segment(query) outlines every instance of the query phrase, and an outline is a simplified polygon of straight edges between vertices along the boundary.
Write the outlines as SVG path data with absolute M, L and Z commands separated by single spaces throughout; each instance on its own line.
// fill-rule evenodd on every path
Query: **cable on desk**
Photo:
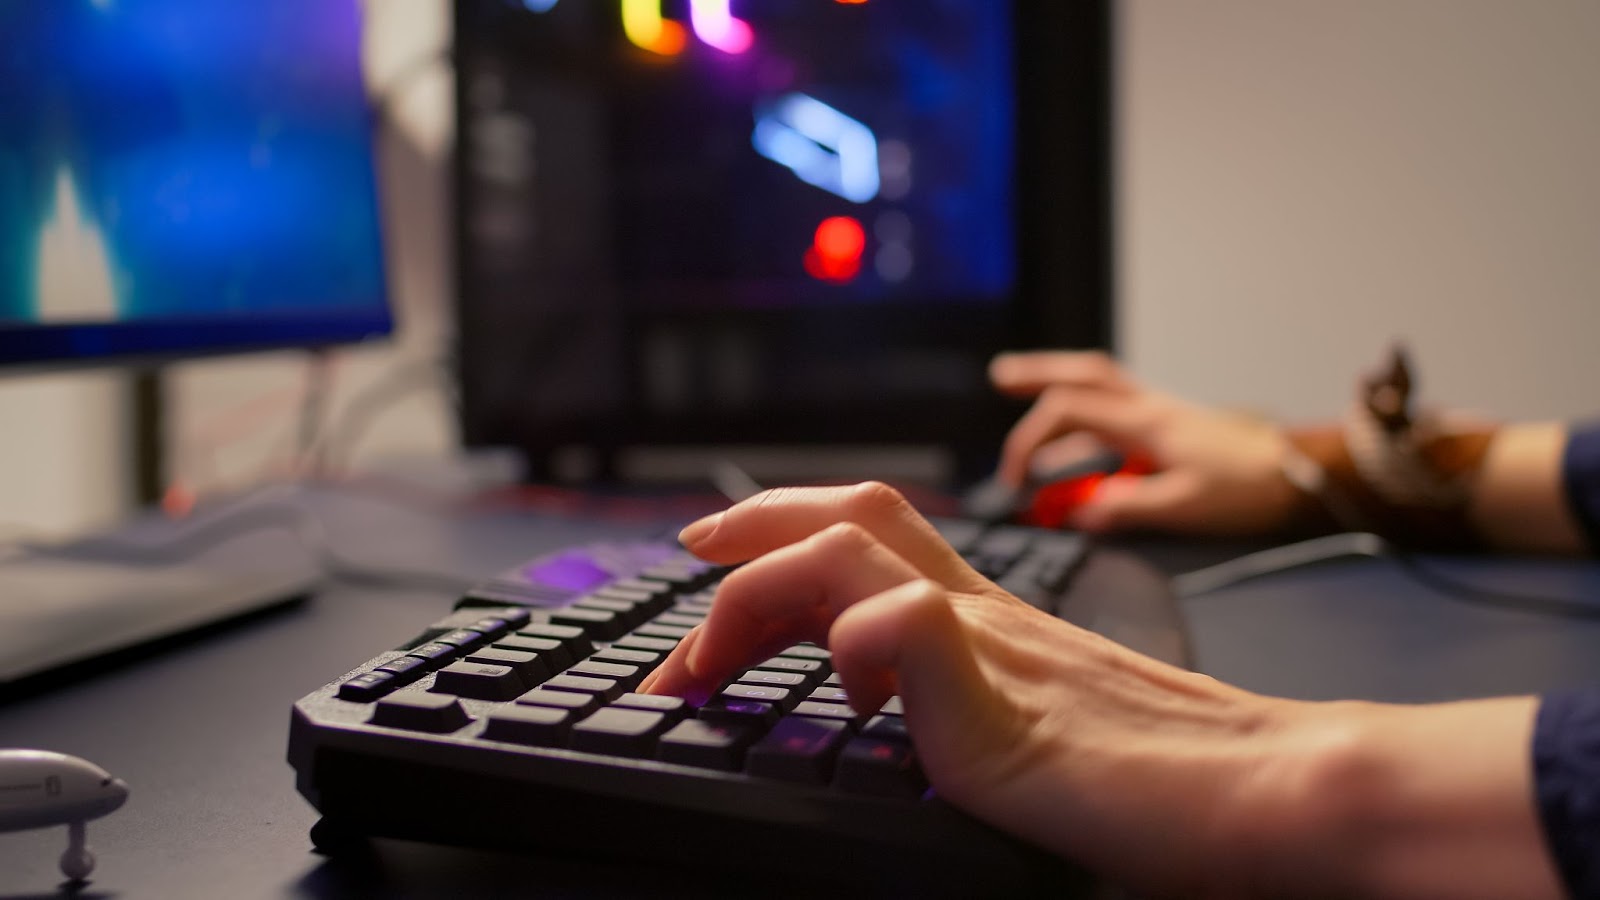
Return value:
M 1324 536 L 1255 552 L 1191 572 L 1172 576 L 1173 589 L 1181 599 L 1188 599 L 1260 577 L 1276 574 L 1312 564 L 1348 557 L 1383 558 L 1389 554 L 1387 543 L 1379 535 L 1363 532 L 1351 532 Z
M 357 444 L 374 422 L 394 404 L 421 390 L 439 388 L 452 406 L 457 405 L 450 373 L 452 363 L 449 355 L 431 355 L 398 362 L 349 401 L 340 415 L 321 432 L 306 455 L 307 465 L 300 470 L 320 479 L 347 466 Z
M 289 503 L 250 503 L 246 508 L 213 514 L 205 521 L 194 524 L 174 538 L 150 545 L 107 539 L 90 540 L 67 547 L 28 544 L 22 546 L 31 555 L 68 559 L 89 559 L 141 566 L 175 565 L 185 563 L 208 550 L 249 534 L 271 530 L 287 530 L 313 557 L 326 577 L 350 583 L 389 586 L 410 586 L 459 593 L 473 586 L 471 581 L 446 574 L 377 567 L 350 560 L 331 548 L 325 526 L 311 512 Z
M 1187 600 L 1250 580 L 1289 571 L 1307 565 L 1349 557 L 1362 557 L 1391 561 L 1404 574 L 1419 584 L 1447 598 L 1487 607 L 1582 620 L 1600 620 L 1600 597 L 1591 603 L 1577 598 L 1541 595 L 1485 588 L 1443 573 L 1427 565 L 1409 552 L 1372 533 L 1352 532 L 1320 537 L 1252 553 L 1218 564 L 1172 577 L 1172 583 L 1178 598 Z

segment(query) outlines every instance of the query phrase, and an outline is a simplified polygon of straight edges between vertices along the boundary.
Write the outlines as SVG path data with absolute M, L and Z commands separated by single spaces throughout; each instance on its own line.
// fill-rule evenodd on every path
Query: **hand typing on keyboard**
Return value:
M 881 484 L 769 491 L 686 528 L 679 539 L 698 557 L 723 565 L 744 564 L 724 579 L 708 614 L 637 689 L 642 693 L 683 696 L 698 704 L 736 672 L 802 640 L 827 646 L 849 705 L 865 716 L 897 694 L 924 771 L 937 794 L 993 825 L 1128 884 L 1164 896 L 1559 896 L 1533 813 L 1526 756 L 1535 701 L 1521 698 L 1421 707 L 1287 701 L 1249 693 L 1150 659 L 1043 613 L 1004 592 L 967 565 L 897 493 Z

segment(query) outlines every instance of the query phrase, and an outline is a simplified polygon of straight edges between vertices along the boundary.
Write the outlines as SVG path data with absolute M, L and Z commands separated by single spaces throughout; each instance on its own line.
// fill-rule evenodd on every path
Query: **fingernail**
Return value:
M 680 531 L 678 538 L 679 542 L 686 547 L 699 543 L 711 535 L 716 529 L 725 514 L 720 512 L 703 518 L 692 523 Z

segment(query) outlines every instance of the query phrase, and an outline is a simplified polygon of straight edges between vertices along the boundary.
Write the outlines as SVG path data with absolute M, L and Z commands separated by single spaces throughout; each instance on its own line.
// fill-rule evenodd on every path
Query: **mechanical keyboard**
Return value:
M 380 654 L 295 703 L 288 748 L 299 790 L 323 816 L 311 835 L 316 848 L 331 855 L 371 837 L 673 863 L 714 861 L 720 868 L 809 877 L 822 870 L 842 884 L 928 894 L 1049 892 L 1059 897 L 1085 884 L 1083 872 L 965 816 L 928 789 L 895 698 L 871 715 L 856 715 L 824 648 L 801 643 L 741 673 L 701 708 L 675 698 L 637 694 L 633 689 L 708 612 L 724 571 L 664 541 L 588 545 L 546 554 L 468 590 L 451 612 L 399 647 Z M 948 519 L 935 526 L 975 567 L 1027 601 L 1051 611 L 1086 555 L 1080 536 Z

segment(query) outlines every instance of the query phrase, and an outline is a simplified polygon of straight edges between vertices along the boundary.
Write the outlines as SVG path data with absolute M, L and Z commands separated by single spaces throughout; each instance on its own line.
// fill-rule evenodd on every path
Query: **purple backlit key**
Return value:
M 801 717 L 785 717 L 768 734 L 751 748 L 747 757 L 746 770 L 752 775 L 802 783 L 825 784 L 830 780 L 835 757 L 850 734 L 844 722 Z
M 792 691 L 783 687 L 740 684 L 733 684 L 723 690 L 720 696 L 729 700 L 739 700 L 769 703 L 786 710 L 793 705 L 795 697 Z
M 852 740 L 845 746 L 838 759 L 834 786 L 845 791 L 876 796 L 914 798 L 920 796 L 928 786 L 910 744 L 900 741 L 860 737 Z

